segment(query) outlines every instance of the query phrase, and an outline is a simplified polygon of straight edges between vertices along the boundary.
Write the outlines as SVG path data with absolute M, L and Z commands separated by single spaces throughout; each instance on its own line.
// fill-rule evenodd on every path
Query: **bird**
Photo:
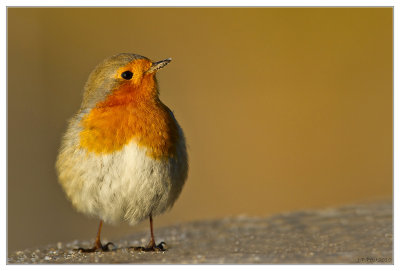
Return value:
M 82 102 L 78 111 L 70 120 L 66 132 L 62 138 L 56 162 L 58 180 L 67 197 L 77 211 L 100 220 L 93 248 L 78 248 L 83 252 L 108 251 L 113 243 L 101 244 L 101 231 L 103 223 L 116 224 L 122 222 L 134 225 L 148 218 L 150 222 L 150 240 L 147 246 L 133 247 L 135 250 L 154 251 L 166 250 L 167 246 L 164 242 L 156 244 L 153 231 L 153 216 L 159 215 L 172 208 L 180 194 L 188 176 L 188 157 L 184 133 L 173 113 L 160 99 L 158 83 L 156 77 L 157 72 L 171 62 L 171 58 L 155 62 L 146 57 L 131 53 L 120 53 L 107 58 L 97 65 L 90 74 L 84 87 Z

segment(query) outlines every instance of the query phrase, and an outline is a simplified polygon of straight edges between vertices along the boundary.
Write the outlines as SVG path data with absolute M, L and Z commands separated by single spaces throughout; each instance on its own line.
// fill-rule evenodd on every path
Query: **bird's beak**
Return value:
M 160 69 L 164 67 L 170 62 L 171 62 L 172 59 L 171 58 L 167 58 L 167 59 L 156 62 L 153 62 L 152 65 L 147 72 L 148 73 L 153 73 Z

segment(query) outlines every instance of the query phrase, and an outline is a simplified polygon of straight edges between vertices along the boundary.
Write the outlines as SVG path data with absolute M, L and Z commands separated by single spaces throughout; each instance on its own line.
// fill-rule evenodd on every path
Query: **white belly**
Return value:
M 64 137 L 75 137 L 69 144 L 64 141 L 57 162 L 57 168 L 60 182 L 69 198 L 78 211 L 98 217 L 106 222 L 113 223 L 124 221 L 134 224 L 146 219 L 150 214 L 155 215 L 162 213 L 171 207 L 179 195 L 187 175 L 187 154 L 183 135 L 180 129 L 180 142 L 177 147 L 176 157 L 159 160 L 156 160 L 146 155 L 146 148 L 138 147 L 133 140 L 120 151 L 104 155 L 89 153 L 84 149 L 78 147 L 77 130 L 73 129 Z

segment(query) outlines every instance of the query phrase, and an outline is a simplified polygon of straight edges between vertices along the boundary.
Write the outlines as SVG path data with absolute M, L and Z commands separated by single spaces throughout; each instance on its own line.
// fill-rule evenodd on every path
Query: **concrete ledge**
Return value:
M 159 264 L 168 263 L 190 264 L 199 263 L 245 263 L 249 264 L 258 263 L 336 263 L 393 264 L 392 209 L 392 202 L 380 202 L 368 204 L 346 206 L 339 208 L 295 212 L 282 214 L 264 218 L 244 217 L 235 217 L 211 221 L 202 221 L 183 224 L 162 228 L 157 228 L 156 232 L 157 242 L 164 241 L 168 244 L 168 250 L 164 252 L 145 252 L 129 251 L 126 247 L 146 244 L 148 240 L 148 231 L 128 236 L 122 240 L 114 242 L 117 248 L 110 252 L 82 253 L 73 251 L 74 248 L 91 246 L 93 241 L 76 241 L 65 244 L 60 243 L 42 248 L 32 249 L 10 253 L 8 259 L 8 263 L 139 263 Z

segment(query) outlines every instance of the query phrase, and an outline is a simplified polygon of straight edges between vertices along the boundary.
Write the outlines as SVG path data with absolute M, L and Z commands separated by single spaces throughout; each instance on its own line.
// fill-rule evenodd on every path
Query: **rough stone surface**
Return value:
M 168 263 L 190 264 L 203 263 L 225 264 L 240 263 L 340 263 L 393 264 L 392 207 L 391 202 L 381 202 L 370 204 L 356 205 L 320 210 L 302 211 L 282 214 L 264 218 L 243 216 L 211 221 L 200 221 L 156 229 L 156 236 L 158 241 L 165 241 L 168 245 L 168 250 L 164 252 L 140 252 L 127 249 L 127 247 L 142 245 L 148 243 L 148 232 L 137 233 L 115 242 L 116 248 L 109 252 L 82 253 L 73 250 L 79 247 L 91 247 L 94 241 L 76 241 L 69 243 L 57 243 L 43 248 L 31 249 L 9 253 L 7 263 L 135 263 L 161 264 Z

